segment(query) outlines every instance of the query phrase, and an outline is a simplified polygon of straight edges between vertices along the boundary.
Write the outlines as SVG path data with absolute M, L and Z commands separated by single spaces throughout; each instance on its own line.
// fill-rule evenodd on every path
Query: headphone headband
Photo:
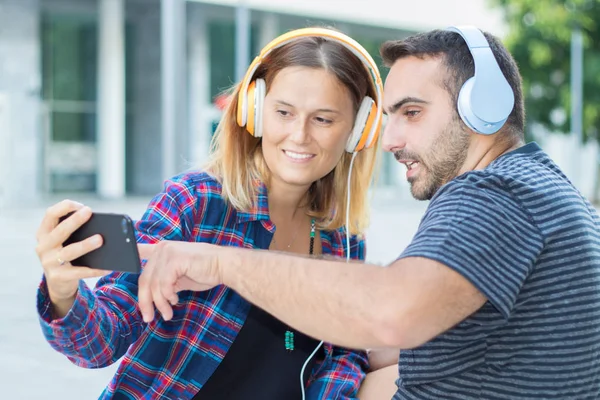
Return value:
M 375 62 L 371 56 L 358 42 L 346 35 L 339 32 L 323 28 L 303 28 L 288 32 L 274 39 L 263 48 L 258 56 L 254 58 L 247 71 L 240 85 L 240 96 L 238 96 L 238 124 L 245 127 L 248 122 L 248 117 L 250 110 L 248 110 L 248 100 L 246 94 L 256 71 L 261 62 L 275 49 L 287 44 L 299 38 L 306 37 L 322 37 L 333 40 L 339 43 L 354 54 L 361 61 L 370 77 L 376 92 L 376 100 L 375 98 L 376 112 L 371 125 L 372 129 L 368 133 L 368 137 L 364 138 L 364 147 L 370 147 L 374 143 L 381 125 L 382 119 L 382 97 L 383 89 L 382 80 L 379 71 Z

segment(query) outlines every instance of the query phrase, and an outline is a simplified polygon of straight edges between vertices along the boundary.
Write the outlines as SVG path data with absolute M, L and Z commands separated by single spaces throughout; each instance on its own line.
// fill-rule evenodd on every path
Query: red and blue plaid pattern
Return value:
M 39 288 L 37 304 L 43 333 L 52 347 L 69 358 L 74 364 L 87 368 L 101 368 L 116 362 L 123 357 L 116 374 L 100 397 L 106 399 L 189 399 L 196 394 L 221 362 L 240 329 L 251 305 L 235 292 L 222 285 L 205 292 L 182 292 L 171 321 L 165 321 L 159 317 L 148 324 L 144 323 L 137 304 L 138 275 L 115 272 L 99 280 L 93 291 L 82 280 L 73 309 L 62 319 L 52 321 L 47 288 L 43 279 Z M 221 185 L 206 173 L 187 173 L 174 178 L 166 183 L 164 191 L 154 197 L 143 217 L 136 224 L 138 242 L 153 243 L 163 240 L 181 240 L 212 243 L 220 245 L 267 249 L 274 233 L 274 226 L 269 218 L 266 188 L 261 184 L 256 207 L 250 212 L 238 212 L 221 198 Z M 368 365 L 366 353 L 325 344 L 325 360 L 314 365 L 307 391 L 307 399 L 344 399 L 355 398 Z M 333 232 L 321 231 L 323 254 L 345 257 L 345 232 L 341 229 Z M 351 258 L 363 260 L 365 256 L 364 240 L 351 237 Z

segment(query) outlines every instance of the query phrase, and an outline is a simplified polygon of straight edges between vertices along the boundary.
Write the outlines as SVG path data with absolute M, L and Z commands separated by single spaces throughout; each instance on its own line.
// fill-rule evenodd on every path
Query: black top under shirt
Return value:
M 208 400 L 213 399 L 226 400 L 249 399 L 301 399 L 300 373 L 305 362 L 320 342 L 297 331 L 290 329 L 294 334 L 294 350 L 285 350 L 285 333 L 289 327 L 258 307 L 252 305 L 245 322 L 226 355 L 213 374 L 192 400 Z M 316 360 L 323 358 L 322 346 L 308 363 L 304 371 L 303 380 L 305 387 Z

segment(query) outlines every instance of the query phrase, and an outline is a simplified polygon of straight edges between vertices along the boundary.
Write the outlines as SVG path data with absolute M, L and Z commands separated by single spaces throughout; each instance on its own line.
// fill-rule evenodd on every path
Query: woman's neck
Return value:
M 269 186 L 268 193 L 269 214 L 271 215 L 272 219 L 289 222 L 294 221 L 298 221 L 299 218 L 298 211 L 305 215 L 306 208 L 306 204 L 304 204 L 309 187 L 304 187 L 289 185 L 283 185 L 278 182 L 272 182 Z
M 270 250 L 290 252 L 300 254 L 305 254 L 310 252 L 311 234 L 311 220 L 307 213 L 309 207 L 306 201 L 308 192 L 310 185 L 304 187 L 292 185 L 279 184 L 282 182 L 273 182 L 269 187 L 268 195 L 269 213 L 270 220 L 274 223 L 276 230 L 272 241 L 269 248 Z M 321 246 L 319 242 L 318 231 L 314 245 L 313 254 L 321 254 Z

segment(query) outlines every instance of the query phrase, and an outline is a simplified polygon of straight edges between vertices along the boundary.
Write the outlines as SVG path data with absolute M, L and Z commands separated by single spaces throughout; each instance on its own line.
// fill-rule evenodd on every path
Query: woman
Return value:
M 288 33 L 270 43 L 253 62 L 245 78 L 236 88 L 218 128 L 208 164 L 201 171 L 182 174 L 168 181 L 163 191 L 154 198 L 136 228 L 138 243 L 155 243 L 162 240 L 179 240 L 266 249 L 313 255 L 328 255 L 364 259 L 364 240 L 360 237 L 366 226 L 368 206 L 366 198 L 378 151 L 377 141 L 381 117 L 381 80 L 376 66 L 366 51 L 351 39 L 333 30 L 309 28 Z M 368 365 L 365 353 L 324 344 L 293 330 L 222 285 L 208 292 L 181 292 L 169 321 L 160 318 L 144 323 L 137 302 L 138 275 L 114 272 L 100 279 L 92 291 L 80 279 L 98 272 L 70 265 L 70 261 L 102 245 L 92 238 L 63 248 L 60 244 L 91 216 L 89 208 L 67 201 L 50 208 L 38 232 L 38 253 L 44 269 L 44 278 L 37 293 L 41 327 L 50 345 L 78 365 L 90 368 L 103 367 L 125 357 L 101 398 L 242 399 L 355 398 Z M 344 218 L 348 206 L 353 217 L 347 228 L 352 236 L 347 239 Z M 75 209 L 75 214 L 58 224 L 60 217 Z M 352 161 L 354 166 L 349 187 L 346 182 Z M 348 205 L 345 200 L 349 189 L 352 195 Z
M 373 349 L 368 351 L 369 363 L 370 367 L 362 383 L 357 397 L 361 400 L 387 400 L 392 398 L 398 389 L 396 382 L 398 379 L 398 361 L 400 354 L 399 349 L 386 348 L 381 349 Z

